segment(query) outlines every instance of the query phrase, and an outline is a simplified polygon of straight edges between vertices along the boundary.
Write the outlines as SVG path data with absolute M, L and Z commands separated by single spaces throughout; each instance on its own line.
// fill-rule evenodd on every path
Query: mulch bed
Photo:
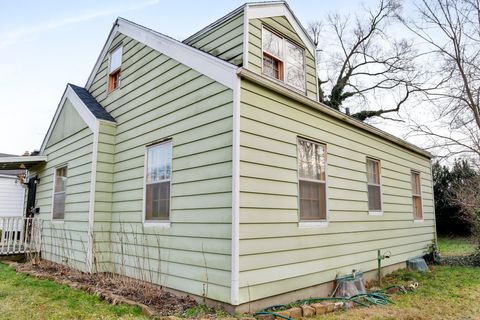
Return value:
M 25 273 L 37 278 L 50 280 L 92 293 L 113 304 L 124 303 L 140 307 L 145 315 L 152 316 L 165 316 L 178 315 L 190 308 L 197 306 L 197 302 L 191 296 L 179 296 L 164 290 L 159 286 L 119 275 L 107 274 L 91 274 L 83 273 L 62 265 L 42 260 L 37 263 L 24 263 L 16 265 L 16 272 Z

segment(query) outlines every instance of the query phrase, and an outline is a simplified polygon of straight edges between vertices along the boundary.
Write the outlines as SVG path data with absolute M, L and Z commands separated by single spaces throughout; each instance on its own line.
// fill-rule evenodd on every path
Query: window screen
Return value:
M 60 220 L 64 219 L 65 213 L 65 199 L 66 195 L 67 173 L 67 167 L 65 166 L 56 169 L 55 172 L 54 188 L 53 205 L 53 214 L 52 218 Z
M 300 220 L 326 220 L 326 185 L 325 181 L 326 175 L 326 146 L 322 144 L 317 143 L 302 139 L 298 139 L 298 159 L 299 181 L 299 196 Z
M 380 161 L 372 159 L 367 159 L 367 178 L 368 200 L 368 207 L 369 211 L 376 211 L 378 212 L 382 210 L 381 195 L 380 172 Z
M 172 151 L 172 141 L 168 141 L 152 146 L 148 147 L 147 152 L 146 185 L 146 197 L 145 201 L 146 205 L 145 211 L 146 217 L 145 215 L 146 220 L 169 220 L 170 208 L 170 189 L 171 173 Z

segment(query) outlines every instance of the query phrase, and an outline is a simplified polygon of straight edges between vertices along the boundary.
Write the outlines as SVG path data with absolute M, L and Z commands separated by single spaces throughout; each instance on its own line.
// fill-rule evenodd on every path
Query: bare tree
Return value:
M 463 156 L 472 156 L 478 160 L 480 156 L 480 0 L 419 0 L 417 7 L 419 17 L 414 21 L 404 21 L 405 25 L 422 41 L 429 61 L 436 61 L 429 66 L 433 72 L 430 87 L 424 91 L 427 100 L 433 108 L 438 125 L 413 123 L 413 132 L 426 137 L 430 139 L 432 148 L 442 157 Z
M 388 113 L 398 112 L 403 104 L 410 100 L 420 89 L 423 79 L 422 74 L 415 65 L 416 52 L 411 41 L 394 36 L 394 28 L 398 26 L 398 19 L 401 9 L 400 3 L 396 0 L 379 0 L 378 5 L 375 9 L 364 9 L 363 14 L 357 14 L 353 17 L 336 14 L 330 14 L 324 23 L 319 21 L 308 24 L 308 31 L 319 49 L 317 58 L 319 70 L 319 100 L 338 111 L 342 107 L 349 107 L 353 112 L 352 116 L 362 121 L 372 117 L 382 117 Z

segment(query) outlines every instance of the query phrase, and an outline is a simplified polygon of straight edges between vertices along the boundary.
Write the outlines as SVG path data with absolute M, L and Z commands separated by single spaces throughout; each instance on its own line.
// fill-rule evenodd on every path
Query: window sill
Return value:
M 301 228 L 326 228 L 328 225 L 328 221 L 301 221 L 299 222 L 298 223 L 298 227 Z
M 424 219 L 414 219 L 413 222 L 416 223 L 423 223 L 424 221 Z
M 64 224 L 65 220 L 63 219 L 51 219 L 51 222 L 55 224 Z
M 151 227 L 166 228 L 170 228 L 171 226 L 171 222 L 169 221 L 144 221 L 144 226 L 147 227 Z
M 276 78 L 267 74 L 262 71 L 262 76 L 266 77 L 266 78 L 271 80 L 277 83 L 278 84 L 283 86 L 295 92 L 305 96 L 307 95 L 307 93 L 306 89 L 304 90 L 298 88 L 289 84 L 283 80 Z
M 368 215 L 371 216 L 381 216 L 383 215 L 383 211 L 368 211 Z

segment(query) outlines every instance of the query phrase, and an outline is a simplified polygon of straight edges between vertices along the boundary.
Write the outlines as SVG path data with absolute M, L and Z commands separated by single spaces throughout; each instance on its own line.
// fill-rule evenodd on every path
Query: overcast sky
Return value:
M 30 1 L 2 2 L 0 16 L 0 153 L 22 154 L 26 150 L 31 151 L 40 147 L 67 82 L 84 86 L 116 17 L 123 17 L 178 39 L 183 39 L 244 3 L 240 0 L 208 1 L 157 0 L 119 1 Z M 330 11 L 348 12 L 360 8 L 360 2 L 341 0 L 334 1 L 320 0 L 304 1 L 292 0 L 288 3 L 303 24 L 323 16 Z M 398 127 L 381 126 L 397 136 L 401 131 Z M 376 1 L 368 0 L 361 3 L 369 5 Z

